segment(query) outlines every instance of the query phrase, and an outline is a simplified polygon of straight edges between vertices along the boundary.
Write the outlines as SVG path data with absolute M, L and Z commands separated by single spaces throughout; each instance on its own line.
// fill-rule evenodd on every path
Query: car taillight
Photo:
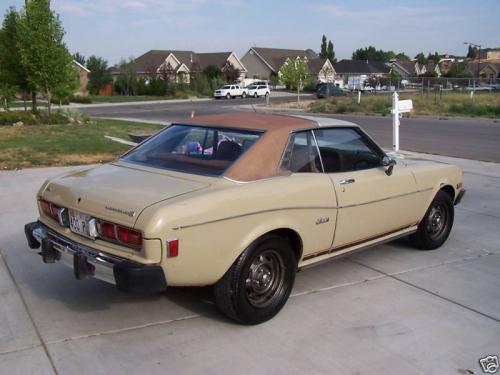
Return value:
M 127 228 L 122 227 L 118 227 L 117 231 L 118 235 L 118 239 L 120 242 L 134 246 L 141 246 L 142 244 L 142 235 L 140 232 Z
M 41 200 L 40 202 L 42 210 L 44 213 L 51 217 L 59 222 L 61 221 L 59 217 L 59 212 L 62 208 L 54 204 L 44 200 Z
M 142 246 L 143 241 L 142 232 L 135 230 L 112 223 L 103 221 L 100 221 L 98 225 L 98 232 L 100 238 L 106 241 L 115 242 L 130 247 L 138 249 Z
M 100 228 L 99 233 L 102 238 L 111 240 L 115 241 L 117 239 L 115 229 L 116 226 L 113 224 L 105 222 L 100 223 Z

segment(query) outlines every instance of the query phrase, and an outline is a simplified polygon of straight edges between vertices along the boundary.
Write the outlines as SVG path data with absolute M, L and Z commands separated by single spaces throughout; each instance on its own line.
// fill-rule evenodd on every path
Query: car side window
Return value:
M 369 139 L 361 132 L 353 128 L 332 128 L 330 129 L 324 129 L 314 130 L 314 132 L 320 152 L 325 173 L 332 173 L 354 171 L 380 167 L 382 164 L 383 153 L 375 147 Z
M 293 133 L 290 137 L 282 159 L 280 169 L 294 173 L 318 173 L 322 171 L 318 153 L 315 141 L 311 131 Z

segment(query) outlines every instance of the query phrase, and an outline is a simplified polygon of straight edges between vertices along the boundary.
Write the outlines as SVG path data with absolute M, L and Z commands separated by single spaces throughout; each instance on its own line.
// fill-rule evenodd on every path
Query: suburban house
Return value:
M 434 63 L 430 61 L 426 63 L 428 64 L 421 64 L 417 63 L 416 66 L 416 75 L 418 76 L 425 75 L 429 75 L 433 74 L 440 78 L 441 74 L 441 71 L 438 64 Z
M 73 60 L 73 64 L 78 74 L 79 78 L 79 86 L 77 90 L 74 94 L 76 96 L 87 96 L 89 92 L 88 91 L 88 74 L 90 71 L 84 66 L 75 60 Z
M 391 69 L 404 79 L 417 76 L 416 70 L 417 68 L 417 63 L 414 61 L 407 60 L 405 59 L 401 59 L 403 60 L 399 60 L 391 61 L 388 65 Z
M 478 71 L 479 73 L 479 77 L 485 79 L 493 79 L 500 78 L 500 62 L 483 62 L 479 64 L 477 61 L 470 61 L 466 67 L 466 71 L 474 77 L 478 77 Z
M 274 48 L 252 47 L 245 54 L 241 59 L 242 62 L 247 69 L 247 77 L 255 79 L 269 79 L 273 76 L 277 76 L 283 64 L 287 58 L 306 58 L 309 60 L 313 60 L 319 57 L 311 50 L 298 50 Z
M 334 82 L 335 76 L 335 71 L 332 64 L 329 59 L 325 58 L 321 58 L 309 59 L 307 57 L 303 57 L 307 62 L 309 72 L 314 79 L 318 82 Z M 281 69 L 287 64 L 300 57 L 287 57 L 276 60 L 276 65 L 280 67 L 278 71 L 278 77 L 281 77 Z
M 177 82 L 182 82 L 189 83 L 192 76 L 203 72 L 207 67 L 212 65 L 218 68 L 223 73 L 228 69 L 233 69 L 239 71 L 239 80 L 244 79 L 247 71 L 245 67 L 235 54 L 231 52 L 199 53 L 191 51 L 161 50 L 151 50 L 135 59 L 132 64 L 137 75 L 146 79 L 156 77 Z M 111 69 L 111 73 L 114 78 L 120 74 L 119 67 L 115 67 Z
M 363 75 L 370 76 L 384 77 L 388 75 L 391 69 L 391 68 L 381 61 L 355 60 L 342 60 L 332 65 L 336 73 L 336 78 L 340 80 L 345 83 L 347 82 L 349 77 L 354 76 L 359 76 Z

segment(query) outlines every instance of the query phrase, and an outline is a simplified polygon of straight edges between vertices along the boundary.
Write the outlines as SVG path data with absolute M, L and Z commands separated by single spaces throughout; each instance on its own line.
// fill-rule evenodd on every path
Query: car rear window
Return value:
M 216 176 L 220 175 L 233 164 L 235 160 L 247 151 L 261 136 L 262 132 L 249 131 L 241 129 L 233 129 L 174 124 L 146 141 L 123 156 L 121 160 L 128 162 L 136 163 L 151 167 L 171 170 L 189 173 Z

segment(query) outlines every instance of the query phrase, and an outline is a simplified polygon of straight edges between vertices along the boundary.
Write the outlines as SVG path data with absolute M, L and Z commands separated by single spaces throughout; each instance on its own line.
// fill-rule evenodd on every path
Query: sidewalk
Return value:
M 456 210 L 454 229 L 446 244 L 437 251 L 416 251 L 403 240 L 397 241 L 299 272 L 292 297 L 280 314 L 270 321 L 259 326 L 245 327 L 232 323 L 218 312 L 213 302 L 210 288 L 173 288 L 160 295 L 137 295 L 121 293 L 112 286 L 96 280 L 77 281 L 65 266 L 43 264 L 39 256 L 27 247 L 22 229 L 25 222 L 36 219 L 35 193 L 45 179 L 73 168 L 45 168 L 0 172 L 0 350 L 0 374 L 107 374 L 139 372 L 143 374 L 292 374 L 481 374 L 478 359 L 489 354 L 500 355 L 500 325 L 500 164 L 414 153 L 408 153 L 415 157 L 459 164 L 464 168 L 466 195 Z

